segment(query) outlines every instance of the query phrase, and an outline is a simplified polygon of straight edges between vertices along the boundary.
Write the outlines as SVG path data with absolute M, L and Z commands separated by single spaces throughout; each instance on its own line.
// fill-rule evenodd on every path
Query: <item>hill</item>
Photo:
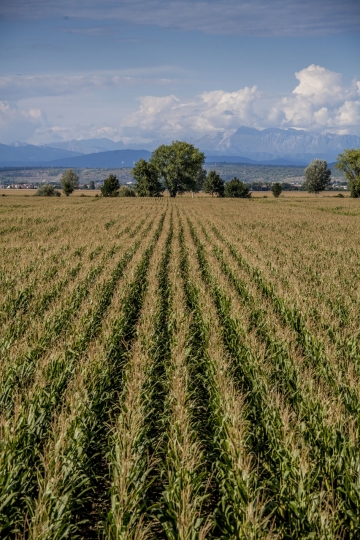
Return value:
M 51 161 L 46 163 L 46 166 L 59 167 L 91 168 L 110 168 L 133 167 L 134 163 L 138 161 L 141 158 L 148 160 L 152 154 L 146 150 L 117 150 L 115 151 L 101 152 Z
M 59 159 L 76 157 L 81 155 L 80 153 L 67 150 L 49 147 L 41 147 L 29 144 L 13 146 L 2 144 L 0 144 L 0 166 L 17 166 L 36 165 L 40 162 L 46 162 Z

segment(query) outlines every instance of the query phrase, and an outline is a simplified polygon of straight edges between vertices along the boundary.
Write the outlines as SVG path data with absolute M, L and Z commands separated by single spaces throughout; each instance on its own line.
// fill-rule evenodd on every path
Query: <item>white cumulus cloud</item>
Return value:
M 359 94 L 360 82 L 355 82 L 349 87 L 344 86 L 341 74 L 328 70 L 323 67 L 312 64 L 308 67 L 294 74 L 300 83 L 293 91 L 291 96 L 285 97 L 276 105 L 269 116 L 281 118 L 281 126 L 286 127 L 291 127 L 308 129 L 336 131 L 340 129 L 343 132 L 350 128 L 359 127 L 360 123 L 359 118 Z
M 246 87 L 233 92 L 226 92 L 222 90 L 201 93 L 193 99 L 184 100 L 174 95 L 162 97 L 146 96 L 140 99 L 140 108 L 123 120 L 124 134 L 130 135 L 139 133 L 148 138 L 191 136 L 202 136 L 203 134 L 235 129 L 242 125 L 259 128 L 272 127 L 295 128 L 320 131 L 346 132 L 360 127 L 360 82 L 355 82 L 348 87 L 344 86 L 341 74 L 328 70 L 324 67 L 313 65 L 295 73 L 298 83 L 291 94 L 285 97 L 268 96 L 254 87 Z
M 251 88 L 247 87 L 234 92 L 227 92 L 220 90 L 202 93 L 190 100 L 182 100 L 173 95 L 163 97 L 147 96 L 140 98 L 140 106 L 138 110 L 127 117 L 123 122 L 126 128 L 142 132 L 143 136 L 150 137 L 172 137 L 189 135 L 198 136 L 210 131 L 220 131 L 224 129 L 236 129 L 240 124 L 256 122 L 256 116 L 253 110 L 253 106 L 257 95 L 257 86 Z
M 82 97 L 81 92 L 72 94 L 67 102 L 63 96 L 50 96 L 50 103 L 43 97 L 19 100 L 17 106 L 3 100 L 0 110 L 0 140 L 7 143 L 17 139 L 48 142 L 48 140 L 97 136 L 101 133 L 113 138 L 124 139 L 127 143 L 152 140 L 173 140 L 177 138 L 195 139 L 207 134 L 235 131 L 242 125 L 260 129 L 268 127 L 293 128 L 324 132 L 360 134 L 360 81 L 344 84 L 342 75 L 317 65 L 311 65 L 295 73 L 297 83 L 291 93 L 283 97 L 267 94 L 256 86 L 240 88 L 234 91 L 216 90 L 203 92 L 190 98 L 184 98 L 172 93 L 164 96 L 146 95 L 139 99 L 139 107 L 129 114 L 124 107 L 121 113 L 111 104 L 102 103 L 101 114 L 97 108 L 95 115 L 91 107 Z M 66 79 L 62 88 L 65 92 L 68 85 L 87 89 L 90 94 L 95 93 L 98 85 L 115 86 L 123 84 L 123 76 L 105 73 L 90 77 L 80 76 Z M 33 77 L 25 80 L 31 87 L 38 88 L 48 83 L 50 88 L 57 85 L 45 77 Z M 0 77 L 0 85 L 21 84 L 23 79 Z M 47 106 L 62 113 L 52 114 L 52 122 L 47 122 L 44 112 Z

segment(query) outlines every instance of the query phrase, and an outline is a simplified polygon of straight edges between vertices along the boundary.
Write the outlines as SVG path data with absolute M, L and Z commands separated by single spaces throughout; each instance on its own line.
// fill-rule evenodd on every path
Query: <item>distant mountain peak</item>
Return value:
M 235 134 L 250 135 L 256 135 L 261 133 L 261 131 L 255 128 L 253 128 L 245 126 L 239 126 L 241 127 L 237 129 L 239 130 L 236 130 Z

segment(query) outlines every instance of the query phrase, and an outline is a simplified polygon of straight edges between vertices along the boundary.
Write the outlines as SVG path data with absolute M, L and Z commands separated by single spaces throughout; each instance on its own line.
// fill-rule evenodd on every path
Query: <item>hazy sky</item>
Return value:
M 123 141 L 168 140 L 187 137 L 191 139 L 222 130 L 234 130 L 242 125 L 254 127 L 292 127 L 324 132 L 360 134 L 360 2 L 356 0 L 195 0 L 78 0 L 0 0 L 0 142 L 9 143 L 16 140 L 39 143 L 76 138 L 105 137 Z

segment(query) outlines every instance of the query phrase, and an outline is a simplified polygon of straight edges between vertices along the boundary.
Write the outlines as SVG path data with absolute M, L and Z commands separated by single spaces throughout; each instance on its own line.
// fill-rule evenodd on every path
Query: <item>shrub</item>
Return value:
M 136 195 L 134 189 L 131 188 L 124 185 L 121 185 L 118 194 L 119 197 L 135 197 Z
M 38 188 L 35 194 L 35 196 L 44 196 L 49 197 L 53 196 L 60 197 L 61 193 L 57 191 L 53 185 L 49 184 L 44 184 Z

